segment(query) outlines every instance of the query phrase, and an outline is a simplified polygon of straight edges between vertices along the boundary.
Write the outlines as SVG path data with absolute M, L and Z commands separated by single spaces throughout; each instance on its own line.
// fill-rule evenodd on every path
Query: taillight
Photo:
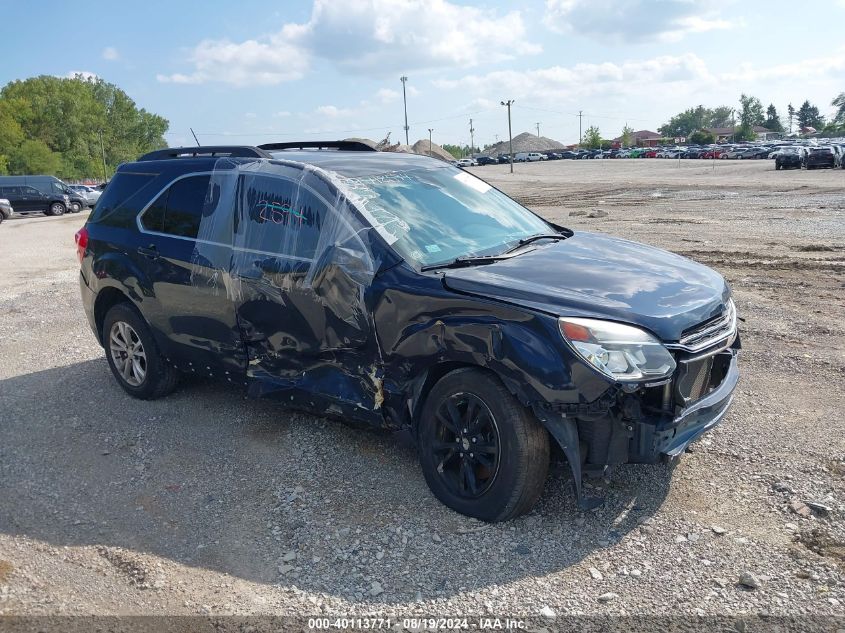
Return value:
M 84 225 L 80 230 L 76 232 L 75 236 L 75 240 L 77 245 L 77 252 L 78 258 L 81 264 L 84 257 L 88 242 L 88 233 L 87 229 Z

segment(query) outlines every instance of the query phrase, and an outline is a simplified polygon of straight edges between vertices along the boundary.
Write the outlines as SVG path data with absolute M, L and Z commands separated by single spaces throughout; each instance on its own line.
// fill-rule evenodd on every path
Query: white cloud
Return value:
M 541 100 L 562 97 L 569 99 L 603 93 L 619 94 L 641 91 L 652 91 L 660 84 L 687 82 L 703 83 L 714 79 L 704 63 L 698 56 L 689 53 L 677 56 L 662 56 L 645 60 L 627 61 L 620 64 L 612 63 L 585 63 L 567 67 L 558 66 L 522 71 L 496 71 L 482 75 L 471 75 L 455 80 L 434 80 L 434 85 L 439 88 L 465 91 L 477 96 L 476 103 L 497 103 L 495 95 L 506 95 L 511 98 Z
M 67 78 L 74 79 L 80 76 L 82 79 L 87 81 L 101 79 L 97 74 L 90 71 L 73 70 L 68 72 L 65 76 Z
M 324 105 L 316 108 L 315 113 L 322 116 L 330 118 L 334 118 L 347 117 L 353 115 L 355 112 L 351 109 L 339 108 L 333 105 Z
M 248 112 L 243 116 L 248 119 L 254 119 L 257 117 L 256 113 L 252 112 Z
M 305 24 L 287 23 L 277 33 L 241 42 L 207 39 L 200 42 L 188 56 L 193 71 L 156 75 L 160 82 L 197 84 L 215 81 L 240 86 L 255 84 L 271 85 L 302 78 L 314 57 L 326 58 L 343 70 L 378 76 L 418 69 L 469 67 L 485 62 L 494 62 L 540 51 L 540 46 L 529 41 L 520 11 L 512 11 L 501 15 L 492 10 L 455 4 L 446 0 L 348 0 L 343 3 L 331 0 L 314 0 L 311 17 Z
M 578 34 L 604 40 L 610 38 L 624 42 L 662 41 L 667 42 L 678 41 L 688 34 L 720 29 L 727 29 L 742 22 L 732 23 L 722 17 L 721 10 L 724 0 L 664 0 L 657 2 L 650 0 L 547 0 L 544 21 L 547 26 L 557 32 Z
M 168 75 L 160 74 L 156 76 L 159 82 L 185 84 L 198 84 L 214 81 L 240 86 L 253 85 L 271 85 L 301 78 L 308 67 L 309 55 L 290 40 L 297 31 L 296 25 L 286 25 L 281 32 L 262 40 L 249 40 L 239 43 L 234 43 L 228 40 L 204 40 L 196 46 L 188 58 L 195 68 L 190 74 L 176 73 Z
M 103 49 L 101 55 L 104 60 L 111 61 L 116 61 L 120 59 L 120 55 L 118 50 L 114 47 L 109 46 Z
M 377 91 L 376 95 L 382 103 L 388 103 L 392 102 L 396 100 L 400 97 L 400 91 L 394 90 L 387 88 L 383 88 Z
M 278 118 L 282 118 L 291 116 L 291 112 L 287 111 L 277 111 L 271 116 Z
M 317 55 L 329 59 L 342 68 L 358 72 L 381 75 L 421 68 L 464 67 L 511 58 L 517 55 L 539 52 L 541 47 L 527 40 L 525 27 L 519 10 L 500 15 L 491 10 L 455 4 L 444 0 L 350 0 L 343 2 L 328 0 L 315 0 L 311 19 L 303 28 L 300 41 Z

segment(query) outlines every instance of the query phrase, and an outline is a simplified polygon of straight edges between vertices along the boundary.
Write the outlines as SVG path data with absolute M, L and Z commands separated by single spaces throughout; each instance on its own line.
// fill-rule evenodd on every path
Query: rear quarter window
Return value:
M 123 228 L 129 228 L 134 227 L 136 217 L 139 211 L 156 192 L 153 182 L 159 174 L 152 173 L 118 172 L 111 180 L 98 201 L 88 222 Z

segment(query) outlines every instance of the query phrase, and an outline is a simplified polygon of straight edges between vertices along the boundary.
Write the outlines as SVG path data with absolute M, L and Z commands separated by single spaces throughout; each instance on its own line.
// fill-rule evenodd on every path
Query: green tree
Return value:
M 752 131 L 755 125 L 762 125 L 766 118 L 763 112 L 763 103 L 756 97 L 752 97 L 748 95 L 742 94 L 739 98 L 740 109 L 739 114 L 739 124 L 740 130 L 747 132 Z
M 762 125 L 772 131 L 782 133 L 784 130 L 775 106 L 771 103 L 766 110 L 766 118 Z
M 792 133 L 792 129 L 793 121 L 796 115 L 796 111 L 793 105 L 790 102 L 787 107 L 789 126 L 789 133 Z
M 711 144 L 715 142 L 715 138 L 713 134 L 704 130 L 697 130 L 688 137 L 688 141 L 692 144 L 701 145 Z
M 845 125 L 845 92 L 841 92 L 837 97 L 832 100 L 831 105 L 837 108 L 837 112 L 834 116 L 834 122 L 840 125 Z
M 708 127 L 728 127 L 732 125 L 733 108 L 729 106 L 719 106 L 709 111 L 709 116 L 706 125 Z
M 622 129 L 621 137 L 621 145 L 624 147 L 631 147 L 634 142 L 634 130 L 626 124 Z
M 15 145 L 21 147 L 23 140 L 37 141 L 58 157 L 58 164 L 44 152 L 41 145 L 35 150 L 38 163 L 46 167 L 40 171 L 70 178 L 92 177 L 102 175 L 101 136 L 110 173 L 120 163 L 137 158 L 141 154 L 166 145 L 163 136 L 169 126 L 167 120 L 137 107 L 130 97 L 117 87 L 100 79 L 87 79 L 79 75 L 72 79 L 44 76 L 9 83 L 0 90 L 0 155 L 8 157 L 8 170 L 13 173 L 31 172 L 32 166 L 20 156 L 8 150 L 11 143 L 2 134 L 7 129 L 16 130 L 6 119 L 11 118 L 23 136 Z
M 800 128 L 812 127 L 820 131 L 824 126 L 824 117 L 820 115 L 818 107 L 813 105 L 807 100 L 805 101 L 798 110 L 796 114 L 796 118 Z
M 62 166 L 61 156 L 50 149 L 42 140 L 24 140 L 21 145 L 13 150 L 8 158 L 8 171 L 13 174 L 59 174 Z
M 585 130 L 582 142 L 582 146 L 592 149 L 597 149 L 601 147 L 603 141 L 598 126 L 591 126 Z

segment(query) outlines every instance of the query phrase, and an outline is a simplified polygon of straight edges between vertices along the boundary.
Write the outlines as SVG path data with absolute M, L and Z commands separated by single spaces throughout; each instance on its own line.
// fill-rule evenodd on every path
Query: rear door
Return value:
M 138 218 L 140 234 L 137 248 L 130 254 L 149 279 L 155 296 L 146 313 L 151 324 L 169 343 L 169 355 L 181 369 L 198 374 L 233 379 L 242 375 L 245 365 L 243 349 L 235 318 L 234 305 L 228 294 L 225 282 L 231 256 L 232 198 L 224 196 L 221 202 L 220 185 L 211 183 L 209 174 L 193 174 L 176 179 L 143 210 Z

